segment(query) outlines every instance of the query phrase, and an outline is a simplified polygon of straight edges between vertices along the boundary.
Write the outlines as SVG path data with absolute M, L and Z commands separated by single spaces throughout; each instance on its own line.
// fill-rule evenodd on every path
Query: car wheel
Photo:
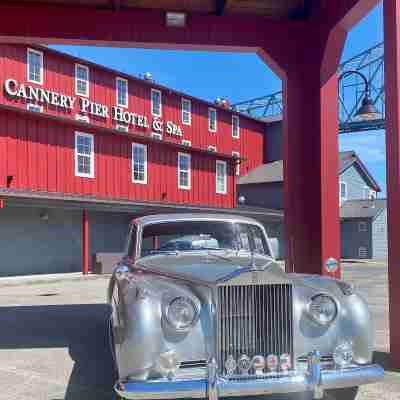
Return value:
M 358 387 L 352 387 L 350 388 L 337 389 L 329 390 L 325 390 L 323 400 L 355 400 L 358 392 Z

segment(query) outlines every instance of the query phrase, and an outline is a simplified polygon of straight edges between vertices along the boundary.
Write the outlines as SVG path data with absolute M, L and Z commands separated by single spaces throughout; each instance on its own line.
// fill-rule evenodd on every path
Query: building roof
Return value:
M 238 179 L 238 184 L 251 184 L 274 183 L 283 182 L 283 160 L 280 160 L 261 165 L 252 170 L 247 174 Z M 369 172 L 358 156 L 354 151 L 339 152 L 339 169 L 338 174 L 341 174 L 355 163 L 358 169 L 368 183 L 376 192 L 380 192 L 381 190 L 378 184 Z
M 341 208 L 341 219 L 360 218 L 374 218 L 382 212 L 387 206 L 386 199 L 364 199 L 362 200 L 349 200 L 344 202 Z

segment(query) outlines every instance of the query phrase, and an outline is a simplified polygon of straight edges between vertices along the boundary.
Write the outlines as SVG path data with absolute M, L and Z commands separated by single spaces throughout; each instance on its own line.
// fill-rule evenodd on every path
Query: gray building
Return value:
M 342 258 L 387 258 L 386 200 L 376 200 L 377 195 L 381 190 L 378 184 L 354 151 L 340 152 L 340 161 L 338 170 L 339 188 L 339 203 L 341 208 Z M 259 166 L 238 179 L 238 201 L 251 206 L 282 210 L 284 206 L 283 197 L 283 160 L 271 160 L 274 153 L 268 153 L 266 157 L 272 161 Z M 284 257 L 284 237 L 283 226 L 275 229 L 280 242 L 280 256 Z M 281 152 L 280 143 L 278 139 L 272 142 L 277 153 Z

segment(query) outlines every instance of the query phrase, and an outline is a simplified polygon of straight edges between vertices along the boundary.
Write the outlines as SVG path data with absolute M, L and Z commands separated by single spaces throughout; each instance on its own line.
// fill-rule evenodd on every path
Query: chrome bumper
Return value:
M 165 379 L 149 381 L 138 381 L 118 382 L 115 386 L 116 392 L 125 399 L 148 400 L 154 399 L 158 400 L 167 399 L 192 398 L 207 398 L 211 400 L 215 400 L 219 397 L 265 395 L 281 393 L 291 393 L 311 391 L 315 398 L 322 398 L 324 389 L 334 389 L 357 386 L 378 381 L 383 378 L 384 370 L 378 365 L 359 366 L 343 369 L 320 371 L 317 363 L 306 373 L 301 375 L 293 373 L 289 375 L 263 379 L 245 379 L 231 380 L 221 378 L 217 376 L 212 377 L 212 365 L 208 379 L 188 380 L 171 380 Z

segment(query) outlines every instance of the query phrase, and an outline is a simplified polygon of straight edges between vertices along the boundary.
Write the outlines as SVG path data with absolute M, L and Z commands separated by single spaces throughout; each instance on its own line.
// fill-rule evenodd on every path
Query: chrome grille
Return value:
M 273 284 L 271 285 L 250 285 L 222 286 L 218 287 L 218 325 L 219 367 L 221 375 L 225 375 L 225 361 L 230 354 L 237 360 L 244 354 L 251 358 L 256 355 L 268 356 L 270 354 L 280 355 L 288 352 L 292 357 L 291 363 L 293 367 L 293 317 L 292 284 Z

